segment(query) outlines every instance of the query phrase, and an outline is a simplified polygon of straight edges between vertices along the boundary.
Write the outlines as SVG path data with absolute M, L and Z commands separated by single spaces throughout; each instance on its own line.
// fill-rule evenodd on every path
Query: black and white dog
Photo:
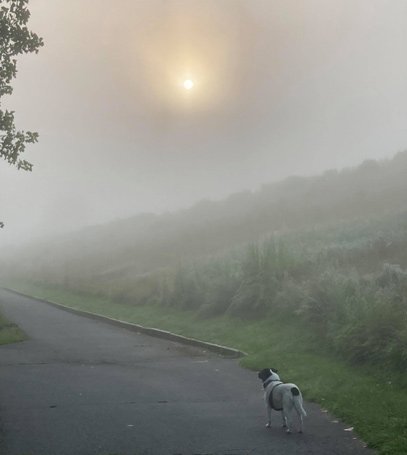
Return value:
M 262 381 L 265 394 L 264 396 L 268 420 L 266 426 L 271 427 L 271 409 L 282 412 L 283 425 L 286 429 L 287 434 L 292 432 L 292 423 L 291 414 L 294 409 L 296 411 L 298 416 L 300 425 L 299 432 L 302 433 L 303 429 L 303 416 L 307 415 L 303 407 L 303 401 L 301 393 L 299 389 L 295 384 L 282 382 L 276 370 L 271 368 L 261 370 L 258 374 L 258 376 Z

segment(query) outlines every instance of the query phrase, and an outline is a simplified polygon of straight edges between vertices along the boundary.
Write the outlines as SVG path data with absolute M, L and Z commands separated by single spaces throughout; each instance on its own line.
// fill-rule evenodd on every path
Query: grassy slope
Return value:
M 302 326 L 293 326 L 292 321 L 274 320 L 270 319 L 259 321 L 242 321 L 225 317 L 208 320 L 198 320 L 194 313 L 155 306 L 132 306 L 112 303 L 104 299 L 73 294 L 60 289 L 52 289 L 13 282 L 13 288 L 30 295 L 64 304 L 73 307 L 148 326 L 161 328 L 191 337 L 232 346 L 249 353 L 241 362 L 244 367 L 258 369 L 268 366 L 278 367 L 283 374 L 283 378 L 300 384 L 306 399 L 317 402 L 354 427 L 358 435 L 381 454 L 407 454 L 407 388 L 405 384 L 406 378 L 394 376 L 391 372 L 371 371 L 346 364 L 322 349 Z

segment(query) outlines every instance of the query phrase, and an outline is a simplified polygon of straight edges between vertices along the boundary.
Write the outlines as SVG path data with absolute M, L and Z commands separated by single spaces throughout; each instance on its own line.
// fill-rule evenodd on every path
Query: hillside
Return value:
M 393 370 L 404 371 L 407 367 L 407 186 L 407 153 L 400 153 L 391 160 L 381 162 L 367 161 L 354 169 L 327 172 L 320 176 L 304 178 L 292 177 L 282 182 L 263 186 L 259 191 L 240 193 L 218 202 L 202 202 L 189 209 L 172 214 L 156 215 L 147 214 L 88 229 L 16 252 L 3 259 L 1 270 L 3 283 L 29 283 L 40 286 L 105 299 L 112 308 L 118 304 L 158 307 L 164 315 L 166 307 L 192 311 L 197 317 L 208 318 L 226 315 L 246 319 L 260 319 L 264 317 L 288 317 L 300 321 L 334 351 L 354 362 L 386 365 Z
M 226 251 L 243 244 L 265 238 L 274 232 L 285 232 L 301 229 L 313 229 L 323 226 L 334 226 L 372 218 L 383 218 L 407 209 L 407 151 L 396 155 L 393 159 L 380 162 L 369 160 L 357 167 L 340 171 L 330 170 L 321 175 L 312 177 L 290 177 L 283 181 L 262 186 L 258 191 L 237 193 L 222 201 L 203 201 L 186 210 L 158 215 L 145 214 L 99 226 L 90 227 L 75 233 L 30 246 L 3 257 L 1 268 L 3 273 L 10 272 L 27 275 L 35 279 L 45 279 L 62 283 L 87 280 L 114 280 L 116 276 L 135 277 L 189 260 Z

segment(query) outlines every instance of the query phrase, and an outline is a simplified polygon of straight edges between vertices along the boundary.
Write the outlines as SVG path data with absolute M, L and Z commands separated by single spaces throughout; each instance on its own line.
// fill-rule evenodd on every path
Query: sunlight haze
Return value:
M 380 159 L 392 156 L 407 147 L 407 2 L 403 0 L 309 0 L 302 2 L 291 0 L 147 0 L 123 0 L 115 2 L 104 0 L 31 0 L 29 27 L 44 38 L 45 45 L 38 54 L 20 57 L 13 95 L 7 99 L 7 106 L 16 111 L 17 126 L 40 133 L 39 143 L 28 148 L 27 157 L 35 165 L 32 174 L 18 171 L 3 162 L 0 167 L 1 192 L 0 196 L 1 218 L 7 224 L 0 234 L 0 246 L 12 242 L 24 242 L 32 238 L 147 212 L 159 213 L 187 207 L 202 199 L 219 199 L 245 189 L 251 190 L 291 175 L 310 175 L 332 168 L 354 166 L 366 159 Z

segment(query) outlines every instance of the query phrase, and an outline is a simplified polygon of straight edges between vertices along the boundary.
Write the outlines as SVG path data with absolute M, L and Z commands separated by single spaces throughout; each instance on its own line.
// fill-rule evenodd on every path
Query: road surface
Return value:
M 261 385 L 255 373 L 241 368 L 235 360 L 226 359 L 199 349 L 140 334 L 63 311 L 47 304 L 0 289 L 0 311 L 27 333 L 28 340 L 0 347 L 0 453 L 6 455 L 209 455 L 274 455 L 306 454 L 335 455 L 365 455 L 369 452 L 343 424 L 332 422 L 335 418 L 321 411 L 317 405 L 305 403 L 309 415 L 305 420 L 305 434 L 286 435 L 282 429 L 280 415 L 273 412 L 273 429 L 266 429 Z

